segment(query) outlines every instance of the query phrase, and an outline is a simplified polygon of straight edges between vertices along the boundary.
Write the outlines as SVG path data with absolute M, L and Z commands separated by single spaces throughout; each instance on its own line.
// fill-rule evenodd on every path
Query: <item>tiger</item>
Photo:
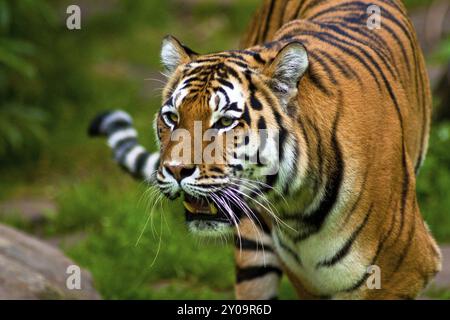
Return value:
M 403 3 L 397 0 L 265 0 L 252 19 L 238 49 L 208 54 L 198 54 L 172 36 L 165 37 L 162 42 L 161 59 L 168 79 L 162 94 L 162 105 L 155 118 L 154 125 L 159 151 L 152 154 L 139 144 L 131 117 L 122 110 L 110 111 L 97 116 L 90 126 L 90 135 L 107 137 L 116 161 L 131 174 L 155 186 L 171 200 L 183 197 L 187 228 L 194 234 L 212 236 L 234 232 L 236 276 L 235 295 L 237 299 L 277 299 L 281 276 L 288 277 L 300 299 L 416 299 L 441 267 L 441 252 L 421 215 L 415 190 L 416 178 L 426 155 L 430 125 L 431 96 L 424 58 L 413 27 Z M 215 149 L 222 162 L 192 161 L 192 154 L 181 158 L 176 150 L 180 142 L 172 136 L 180 129 L 193 136 L 196 124 L 200 124 L 199 135 L 214 129 L 213 137 L 218 141 L 230 133 L 234 138 Z M 248 132 L 265 131 L 278 133 L 249 143 Z M 379 27 L 369 27 L 375 7 L 380 15 Z M 208 143 L 189 144 L 190 152 L 207 149 Z M 262 159 L 248 160 L 260 150 Z M 374 281 L 377 270 L 379 285 Z

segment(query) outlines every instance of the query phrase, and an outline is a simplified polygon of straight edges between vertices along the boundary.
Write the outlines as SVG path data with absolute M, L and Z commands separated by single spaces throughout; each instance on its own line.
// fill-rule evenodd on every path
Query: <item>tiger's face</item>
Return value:
M 186 221 L 190 230 L 198 234 L 213 235 L 224 233 L 237 224 L 242 214 L 252 215 L 251 209 L 247 203 L 264 191 L 266 178 L 277 174 L 280 169 L 279 158 L 279 118 L 295 92 L 299 77 L 306 71 L 307 60 L 303 46 L 297 44 L 281 50 L 268 66 L 258 67 L 252 56 L 233 51 L 201 56 L 188 49 L 172 37 L 166 37 L 163 42 L 161 56 L 169 78 L 163 93 L 163 104 L 156 118 L 156 130 L 160 145 L 160 164 L 156 175 L 156 179 L 161 192 L 171 199 L 182 196 L 186 214 Z

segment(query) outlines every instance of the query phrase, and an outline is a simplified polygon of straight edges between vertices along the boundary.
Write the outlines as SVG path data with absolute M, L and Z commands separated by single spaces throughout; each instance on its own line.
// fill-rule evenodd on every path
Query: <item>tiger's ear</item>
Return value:
M 281 93 L 287 93 L 293 89 L 296 89 L 299 81 L 307 69 L 309 64 L 307 52 L 304 46 L 298 42 L 291 42 L 282 48 L 278 53 L 272 63 L 264 68 L 263 73 L 271 79 L 271 84 L 274 90 L 278 91 Z
M 187 63 L 193 59 L 198 54 L 182 44 L 174 37 L 169 35 L 163 38 L 160 56 L 162 63 L 167 72 L 170 74 L 181 64 Z

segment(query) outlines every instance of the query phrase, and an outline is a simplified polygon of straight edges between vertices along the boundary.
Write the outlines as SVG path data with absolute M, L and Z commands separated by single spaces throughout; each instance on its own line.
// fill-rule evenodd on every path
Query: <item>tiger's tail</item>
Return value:
M 98 114 L 92 121 L 89 127 L 88 132 L 89 136 L 94 137 L 106 137 L 109 146 L 113 152 L 114 160 L 127 172 L 136 178 L 144 180 L 152 184 L 155 182 L 155 173 L 159 164 L 159 153 L 149 153 L 143 146 L 138 143 L 137 137 L 138 135 L 136 130 L 133 126 L 132 118 L 129 114 L 121 110 L 116 110 L 112 111 L 108 111 Z

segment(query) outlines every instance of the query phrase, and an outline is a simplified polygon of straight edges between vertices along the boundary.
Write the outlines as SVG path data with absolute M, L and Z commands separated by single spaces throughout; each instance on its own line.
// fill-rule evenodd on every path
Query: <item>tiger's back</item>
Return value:
M 326 79 L 328 83 L 316 83 L 324 93 L 339 85 L 341 90 L 359 88 L 363 87 L 361 83 L 369 78 L 376 82 L 378 87 L 387 82 L 391 86 L 389 95 L 397 95 L 399 112 L 405 127 L 405 136 L 407 148 L 417 174 L 426 154 L 431 115 L 431 96 L 428 77 L 422 52 L 418 43 L 414 28 L 401 1 L 391 0 L 380 0 L 371 2 L 336 0 L 327 1 L 313 0 L 282 0 L 276 1 L 266 0 L 254 17 L 240 45 L 245 48 L 279 40 L 289 36 L 304 42 L 318 70 L 312 70 L 314 82 L 314 72 L 319 74 L 316 78 Z M 380 24 L 369 29 L 370 15 L 379 13 L 369 10 L 374 5 L 379 8 Z M 355 86 L 350 82 L 356 78 L 359 85 Z

